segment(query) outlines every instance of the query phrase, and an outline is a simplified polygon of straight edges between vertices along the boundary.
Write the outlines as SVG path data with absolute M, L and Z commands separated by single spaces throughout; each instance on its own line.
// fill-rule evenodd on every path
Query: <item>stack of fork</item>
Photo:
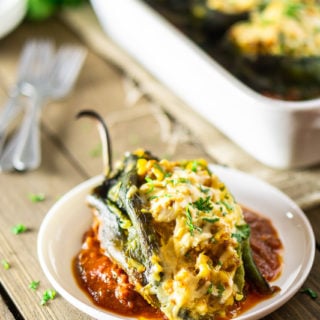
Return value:
M 55 52 L 54 43 L 48 40 L 31 40 L 26 43 L 23 49 L 18 69 L 17 81 L 10 93 L 9 98 L 0 115 L 0 171 L 9 171 L 16 170 L 20 171 L 33 170 L 39 167 L 41 160 L 41 150 L 39 126 L 40 113 L 43 106 L 50 100 L 55 100 L 65 97 L 72 89 L 81 69 L 86 55 L 86 50 L 80 46 L 72 45 L 62 45 L 59 50 Z M 10 139 L 7 138 L 10 125 L 20 112 L 24 112 L 21 124 L 14 134 Z

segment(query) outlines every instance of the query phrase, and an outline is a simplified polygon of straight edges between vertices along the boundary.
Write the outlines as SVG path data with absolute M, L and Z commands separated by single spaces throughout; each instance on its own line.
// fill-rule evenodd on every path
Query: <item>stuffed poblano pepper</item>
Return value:
M 283 82 L 295 84 L 320 84 L 320 5 L 318 1 L 314 0 L 268 0 L 259 6 L 256 10 L 252 12 L 248 21 L 240 22 L 232 26 L 228 32 L 228 41 L 232 44 L 232 48 L 246 66 L 243 70 L 249 76 L 252 71 L 252 78 L 263 78 L 264 75 L 271 76 L 275 74 L 283 78 Z M 271 77 L 271 81 L 275 82 L 274 77 Z
M 99 235 L 101 246 L 107 256 L 119 265 L 127 274 L 136 291 L 153 306 L 160 309 L 169 320 L 203 320 L 226 316 L 227 309 L 245 298 L 245 281 L 251 281 L 261 293 L 269 295 L 272 291 L 253 261 L 249 244 L 250 229 L 244 219 L 242 209 L 224 184 L 210 169 L 205 160 L 190 160 L 174 161 L 162 160 L 143 150 L 138 150 L 132 153 L 127 153 L 115 169 L 108 168 L 103 183 L 94 189 L 87 200 L 93 209 L 99 222 Z M 97 117 L 94 113 L 86 112 L 82 114 Z M 109 156 L 107 163 L 111 164 Z
M 191 4 L 190 6 L 192 15 L 197 23 L 199 25 L 208 30 L 213 31 L 225 30 L 231 25 L 237 21 L 246 19 L 251 11 L 262 1 L 260 0 L 235 0 L 237 1 L 229 0 L 191 0 Z

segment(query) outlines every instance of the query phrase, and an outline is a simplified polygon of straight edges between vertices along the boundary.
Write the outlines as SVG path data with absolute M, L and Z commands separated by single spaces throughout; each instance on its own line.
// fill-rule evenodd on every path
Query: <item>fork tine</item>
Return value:
M 33 94 L 34 86 L 34 81 L 38 81 L 40 82 L 46 79 L 48 76 L 54 56 L 54 43 L 50 40 L 40 40 L 32 42 L 35 49 L 35 53 L 31 62 L 29 68 L 28 72 L 29 76 L 25 75 L 25 78 L 28 78 L 21 90 L 23 94 L 29 96 Z
M 30 67 L 31 62 L 36 51 L 36 48 L 34 44 L 34 41 L 28 41 L 25 45 L 21 54 L 21 56 L 18 68 L 18 79 L 25 76 L 25 75 Z
M 63 95 L 71 89 L 75 82 L 79 74 L 82 65 L 86 56 L 87 51 L 83 48 L 79 46 L 71 45 L 65 45 L 60 48 L 57 54 L 57 59 L 55 68 L 55 72 L 52 75 L 51 81 L 58 87 L 65 89 L 58 95 Z M 61 81 L 62 85 L 58 85 Z
M 19 65 L 19 71 L 18 78 L 23 80 L 24 78 L 29 77 L 30 74 L 34 74 L 35 71 L 39 72 L 39 63 L 40 59 L 43 59 L 44 54 L 43 54 L 46 49 L 46 55 L 51 53 L 48 52 L 53 52 L 54 46 L 53 42 L 49 40 L 43 40 L 45 39 L 37 40 L 33 39 L 26 42 L 23 51 L 21 61 Z

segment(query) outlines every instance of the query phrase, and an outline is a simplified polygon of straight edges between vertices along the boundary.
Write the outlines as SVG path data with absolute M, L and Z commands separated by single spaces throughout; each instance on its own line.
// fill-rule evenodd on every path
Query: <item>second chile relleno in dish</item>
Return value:
M 227 37 L 236 53 L 235 57 L 238 61 L 239 73 L 251 83 L 260 82 L 259 86 L 267 91 L 273 86 L 280 87 L 286 87 L 291 85 L 293 90 L 292 95 L 293 101 L 295 94 L 298 101 L 303 91 L 306 98 L 310 93 L 310 99 L 318 90 L 320 78 L 320 2 L 313 0 L 269 0 L 251 13 L 248 21 L 242 21 L 231 26 L 227 33 Z M 305 86 L 303 90 L 298 90 L 298 85 L 301 89 Z M 275 91 L 285 90 L 276 88 Z M 288 98 L 290 90 L 288 90 Z
M 170 4 L 171 0 L 143 0 L 146 2 L 194 42 L 206 53 L 234 76 L 250 88 L 263 95 L 276 99 L 292 101 L 301 101 L 319 98 L 320 68 L 320 0 L 195 0 L 183 1 L 188 8 L 182 11 L 174 10 Z

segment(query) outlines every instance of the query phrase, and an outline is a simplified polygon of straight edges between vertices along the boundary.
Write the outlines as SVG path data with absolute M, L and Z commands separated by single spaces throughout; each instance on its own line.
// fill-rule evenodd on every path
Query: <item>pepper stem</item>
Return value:
M 108 177 L 112 170 L 112 154 L 111 141 L 109 131 L 107 126 L 103 118 L 96 112 L 92 110 L 84 110 L 79 112 L 76 116 L 77 120 L 78 119 L 82 117 L 88 117 L 92 118 L 97 121 L 97 126 L 102 145 L 102 153 L 104 172 L 107 177 Z

